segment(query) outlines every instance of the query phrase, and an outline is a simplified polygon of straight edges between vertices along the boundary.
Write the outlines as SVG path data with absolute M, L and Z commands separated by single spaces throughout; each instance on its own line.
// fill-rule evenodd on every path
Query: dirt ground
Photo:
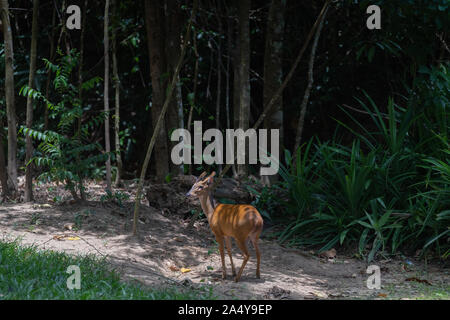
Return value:
M 260 242 L 260 249 L 262 253 L 261 280 L 255 277 L 256 261 L 253 249 L 250 244 L 251 257 L 238 284 L 231 278 L 231 267 L 227 255 L 226 259 L 228 279 L 221 280 L 221 263 L 217 245 L 206 221 L 199 220 L 189 228 L 190 217 L 185 215 L 193 208 L 198 208 L 198 203 L 192 200 L 177 198 L 174 192 L 176 206 L 165 208 L 150 207 L 147 201 L 143 201 L 139 224 L 139 237 L 131 236 L 133 205 L 133 185 L 118 190 L 130 197 L 122 206 L 110 201 L 100 201 L 105 189 L 101 184 L 89 184 L 88 189 L 89 201 L 83 205 L 70 202 L 68 193 L 60 187 L 45 185 L 37 187 L 35 203 L 0 204 L 0 239 L 20 239 L 23 244 L 33 244 L 40 248 L 63 251 L 75 254 L 92 254 L 107 256 L 109 260 L 126 279 L 134 279 L 153 287 L 175 284 L 196 287 L 205 285 L 212 286 L 215 294 L 223 299 L 360 299 L 413 298 L 420 293 L 415 281 L 404 281 L 409 278 L 426 280 L 426 284 L 448 289 L 450 284 L 448 270 L 438 265 L 427 265 L 425 270 L 424 263 L 413 259 L 389 259 L 373 262 L 381 268 L 381 289 L 368 289 L 366 284 L 369 276 L 366 272 L 367 266 L 365 262 L 354 258 L 343 256 L 338 252 L 335 259 L 320 258 L 314 252 L 285 248 L 269 239 L 270 229 L 264 230 Z M 243 257 L 233 242 L 233 258 L 236 268 L 240 267 Z M 191 270 L 183 274 L 182 268 Z

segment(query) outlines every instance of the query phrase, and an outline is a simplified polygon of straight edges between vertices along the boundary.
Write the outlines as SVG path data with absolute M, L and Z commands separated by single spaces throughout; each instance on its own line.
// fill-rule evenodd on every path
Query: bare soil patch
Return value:
M 199 209 L 199 204 L 182 196 L 182 190 L 172 189 L 170 205 L 156 204 L 149 206 L 147 199 L 142 205 L 138 237 L 131 236 L 134 190 L 129 181 L 123 189 L 115 189 L 131 197 L 121 205 L 110 201 L 100 201 L 101 195 L 105 195 L 103 184 L 91 183 L 88 187 L 89 201 L 83 204 L 71 203 L 69 194 L 61 187 L 46 185 L 37 187 L 36 203 L 4 204 L 0 206 L 0 239 L 13 239 L 20 238 L 23 244 L 33 244 L 40 248 L 63 251 L 76 254 L 94 254 L 108 257 L 109 261 L 128 279 L 134 279 L 153 287 L 174 284 L 193 286 L 209 285 L 221 299 L 320 299 L 327 298 L 342 299 L 357 298 L 384 299 L 392 296 L 392 287 L 399 293 L 395 298 L 415 297 L 415 281 L 404 281 L 411 278 L 426 280 L 433 286 L 449 287 L 448 270 L 439 265 L 426 265 L 414 259 L 387 259 L 372 263 L 381 267 L 381 290 L 368 289 L 366 283 L 368 276 L 366 262 L 337 253 L 336 259 L 329 260 L 308 251 L 286 248 L 269 239 L 270 230 L 264 230 L 260 242 L 262 256 L 260 280 L 255 277 L 256 263 L 253 249 L 250 244 L 251 256 L 240 282 L 236 284 L 231 276 L 231 267 L 226 256 L 228 279 L 221 280 L 221 263 L 214 237 L 205 220 L 199 220 L 189 227 L 191 209 Z M 242 262 L 242 256 L 238 248 L 233 244 L 233 260 L 238 268 Z M 183 274 L 182 268 L 191 270 Z

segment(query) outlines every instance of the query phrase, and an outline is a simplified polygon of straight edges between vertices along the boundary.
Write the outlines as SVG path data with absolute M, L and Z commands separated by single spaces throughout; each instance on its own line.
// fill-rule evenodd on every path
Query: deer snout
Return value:
M 190 191 L 185 194 L 186 197 L 190 197 L 191 195 Z

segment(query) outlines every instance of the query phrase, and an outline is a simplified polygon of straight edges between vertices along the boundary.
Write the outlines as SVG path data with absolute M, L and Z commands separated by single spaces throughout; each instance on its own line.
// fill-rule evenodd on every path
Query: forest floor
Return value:
M 100 183 L 90 183 L 87 189 L 89 200 L 83 204 L 71 202 L 69 194 L 61 186 L 49 185 L 36 186 L 35 203 L 8 203 L 0 205 L 0 239 L 12 240 L 19 239 L 23 245 L 34 245 L 39 248 L 62 251 L 75 254 L 93 254 L 104 257 L 127 279 L 133 279 L 152 287 L 179 285 L 194 289 L 203 286 L 211 287 L 215 295 L 221 299 L 449 299 L 450 283 L 449 270 L 438 264 L 427 264 L 413 258 L 387 258 L 373 263 L 381 268 L 381 289 L 367 289 L 367 264 L 363 261 L 338 252 L 334 259 L 323 258 L 310 251 L 282 247 L 270 237 L 270 228 L 263 231 L 260 241 L 260 249 L 262 253 L 261 280 L 255 277 L 256 261 L 253 248 L 249 245 L 251 257 L 238 284 L 231 278 L 231 267 L 227 255 L 226 259 L 228 279 L 222 280 L 221 263 L 217 245 L 206 221 L 200 219 L 189 228 L 190 210 L 199 208 L 198 201 L 185 198 L 175 189 L 168 207 L 154 208 L 143 201 L 139 222 L 139 235 L 135 237 L 131 235 L 134 189 L 131 181 L 120 192 L 130 197 L 121 204 L 100 198 L 105 194 L 105 187 Z M 240 267 L 243 257 L 233 242 L 233 258 L 236 268 Z

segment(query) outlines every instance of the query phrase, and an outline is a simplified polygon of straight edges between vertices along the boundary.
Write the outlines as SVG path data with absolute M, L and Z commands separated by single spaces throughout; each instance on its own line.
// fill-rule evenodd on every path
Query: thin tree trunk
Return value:
M 198 83 L 199 63 L 199 54 L 197 48 L 197 43 L 196 39 L 197 35 L 196 31 L 194 28 L 193 42 L 193 46 L 195 57 L 194 77 L 193 86 L 193 94 L 187 124 L 187 130 L 191 131 L 190 130 L 192 122 L 193 110 L 195 106 Z
M 66 55 L 70 56 L 70 46 L 69 39 L 70 35 L 67 31 L 66 25 L 67 15 L 66 8 L 67 10 L 67 5 L 66 0 L 63 0 L 62 3 L 61 16 L 60 14 L 61 31 L 58 40 L 57 44 L 57 48 L 60 48 L 60 44 L 62 39 L 63 34 L 64 36 L 65 45 L 66 51 Z M 69 60 L 70 62 L 70 57 Z
M 217 85 L 216 94 L 217 92 L 216 101 L 216 129 L 220 130 L 220 119 L 221 99 L 221 91 L 222 75 L 221 70 L 222 60 L 221 62 L 222 56 L 221 43 L 220 36 L 217 41 Z M 223 34 L 221 17 L 218 14 L 217 17 L 219 28 L 219 34 Z M 220 163 L 219 162 L 218 167 L 219 173 L 222 169 L 222 164 Z M 220 12 L 219 1 L 217 4 L 217 12 Z
M 120 147 L 120 141 L 119 137 L 120 127 L 120 81 L 118 69 L 117 56 L 117 34 L 114 30 L 112 40 L 112 48 L 113 70 L 113 74 L 115 89 L 115 127 L 114 125 L 115 133 L 115 145 L 117 165 L 117 169 L 115 183 L 116 188 L 121 186 L 122 162 Z M 119 17 L 117 11 L 117 0 L 113 0 L 113 17 L 114 21 L 113 25 L 115 30 L 118 26 L 117 22 Z
M 268 16 L 266 37 L 264 61 L 264 77 L 263 100 L 264 106 L 267 105 L 277 89 L 282 84 L 282 53 L 283 49 L 284 21 L 284 16 L 286 0 L 272 0 Z M 264 121 L 264 127 L 267 129 L 275 129 L 279 130 L 280 136 L 280 148 L 283 144 L 283 117 L 283 100 L 281 94 L 275 103 L 275 106 L 270 114 L 268 114 Z M 275 182 L 278 176 L 274 175 L 272 176 L 266 176 L 262 177 L 264 182 L 268 184 Z M 271 150 L 270 139 L 268 141 L 268 150 Z
M 239 114 L 240 98 L 240 78 L 239 73 L 240 51 L 240 47 L 239 34 L 237 34 L 235 38 L 236 38 L 234 50 L 233 55 L 233 82 L 233 108 L 234 124 L 234 128 L 238 128 L 239 124 L 239 119 L 237 115 Z
M 161 113 L 164 101 L 165 92 L 161 77 L 164 73 L 165 67 L 163 44 L 163 28 L 161 6 L 161 2 L 156 0 L 145 1 L 145 7 L 146 25 L 148 41 L 148 46 L 150 62 L 150 68 L 152 87 L 152 99 L 151 112 L 152 124 L 153 130 L 157 125 L 157 120 Z M 155 164 L 156 179 L 163 182 L 169 170 L 169 157 L 167 132 L 165 123 L 163 121 L 160 125 L 156 142 L 155 148 L 158 158 Z
M 80 37 L 80 53 L 78 75 L 78 95 L 80 106 L 81 108 L 83 105 L 83 91 L 82 93 L 83 76 L 82 71 L 83 73 L 84 57 L 84 39 L 86 27 L 87 14 L 86 16 L 87 10 L 88 0 L 85 0 L 84 5 L 82 19 L 82 27 Z M 85 201 L 86 198 L 83 181 L 83 173 L 79 171 L 79 179 L 80 177 L 79 185 L 81 200 Z M 77 130 L 77 136 L 81 141 L 82 113 L 78 119 Z M 79 156 L 77 154 L 77 159 Z M 82 112 L 82 108 L 81 111 Z
M 0 181 L 2 188 L 2 192 L 1 194 L 3 198 L 7 196 L 8 194 L 7 175 L 5 154 L 4 152 L 3 137 L 0 133 Z M 3 125 L 0 120 L 0 127 L 4 126 Z
M 87 2 L 89 1 L 85 0 L 83 13 L 82 18 L 83 19 L 82 23 L 82 27 L 80 35 L 80 53 L 79 57 L 78 76 L 78 96 L 80 103 L 81 107 L 83 104 L 83 98 L 82 91 L 83 77 L 82 70 L 83 72 L 84 54 L 84 40 L 86 25 Z M 82 118 L 81 115 L 79 119 L 78 118 L 78 122 L 77 135 L 79 136 L 81 132 L 81 128 Z
M 55 6 L 53 6 L 52 23 L 52 29 L 51 34 L 49 39 L 50 45 L 50 49 L 49 62 L 53 62 L 55 51 L 54 47 L 55 47 L 54 39 L 55 35 L 56 10 Z M 50 67 L 47 71 L 46 90 L 45 97 L 48 101 L 50 91 L 51 75 L 52 75 Z M 49 120 L 49 109 L 46 103 L 45 105 L 44 120 L 44 131 L 48 130 Z
M 60 19 L 61 30 L 58 39 L 57 44 L 57 48 L 60 48 L 60 45 L 62 40 L 62 36 L 65 34 L 66 30 L 66 0 L 63 0 L 62 3 L 61 9 L 61 13 L 59 17 Z
M 227 129 L 231 129 L 231 119 L 230 98 L 230 62 L 232 58 L 233 52 L 232 42 L 233 28 L 233 23 L 229 21 L 231 20 L 228 18 L 227 29 L 228 27 L 227 42 L 227 48 L 228 54 L 226 68 L 226 115 Z M 233 176 L 237 176 L 237 174 L 236 169 L 234 165 L 232 165 Z M 229 15 L 228 10 L 227 11 L 227 15 Z
M 186 127 L 188 131 L 190 131 L 192 122 L 193 111 L 195 106 L 196 101 L 197 89 L 198 85 L 199 63 L 199 55 L 197 47 L 197 33 L 195 28 L 194 27 L 193 42 L 193 46 L 195 57 L 195 61 L 193 87 L 193 91 L 191 103 Z M 189 167 L 189 173 L 191 176 L 192 172 L 192 164 L 190 164 Z
M 298 122 L 297 131 L 295 140 L 294 155 L 295 156 L 298 148 L 299 148 L 301 141 L 302 134 L 304 126 L 304 121 L 308 102 L 311 90 L 314 82 L 313 77 L 313 70 L 316 51 L 320 35 L 326 15 L 327 9 L 322 17 L 319 25 L 316 31 L 314 39 L 311 50 L 310 58 L 308 68 L 308 82 L 301 105 L 300 110 L 301 110 L 300 115 Z
M 36 69 L 37 41 L 39 6 L 39 0 L 34 0 L 33 3 L 32 34 L 31 45 L 29 78 L 28 87 L 30 88 L 34 88 L 34 81 Z M 25 202 L 29 202 L 33 200 L 32 183 L 32 163 L 30 163 L 33 151 L 33 147 L 31 138 L 30 134 L 26 134 L 26 158 L 25 162 L 26 166 L 25 191 Z M 26 127 L 31 130 L 33 119 L 33 101 L 32 97 L 28 96 L 27 98 L 26 117 Z
M 249 76 L 250 54 L 250 35 L 249 24 L 250 4 L 250 0 L 240 0 L 238 8 L 239 26 L 240 52 L 239 68 L 240 88 L 239 111 L 237 115 L 238 119 L 238 128 L 239 128 L 245 131 L 249 128 L 250 104 L 250 87 Z M 248 171 L 248 166 L 245 162 L 244 164 L 237 164 L 237 172 L 239 176 L 246 176 Z M 237 152 L 245 152 L 245 147 L 244 150 L 237 150 Z M 238 139 L 243 139 L 242 137 L 238 137 Z
M 111 170 L 110 147 L 110 135 L 109 128 L 110 130 L 109 117 L 109 54 L 109 5 L 110 1 L 106 0 L 105 4 L 104 25 L 104 55 L 105 65 L 104 88 L 104 109 L 106 118 L 105 119 L 105 150 L 107 154 L 106 169 L 106 187 L 107 191 L 111 191 Z
M 167 67 L 169 76 L 172 76 L 175 70 L 181 49 L 180 45 L 181 41 L 181 32 L 182 18 L 179 6 L 178 1 L 174 0 L 166 0 L 166 10 L 165 14 L 166 18 L 165 22 L 166 29 L 165 46 L 167 61 Z M 183 107 L 180 92 L 179 79 L 177 79 L 177 86 L 174 97 L 168 109 L 168 112 L 166 120 L 167 126 L 167 130 L 169 133 L 178 128 L 180 128 L 180 122 L 182 122 L 183 114 L 182 109 Z M 174 175 L 182 173 L 183 166 L 176 165 L 169 161 L 170 172 Z M 173 147 L 178 143 L 168 140 L 168 144 L 171 148 Z M 181 118 L 180 115 L 180 107 L 181 109 Z
M 187 45 L 188 45 L 190 39 L 191 27 L 196 15 L 198 4 L 198 0 L 194 0 L 192 14 L 188 24 L 186 33 L 184 39 L 184 41 L 177 65 L 168 88 L 168 92 L 163 106 L 157 122 L 149 145 L 147 151 L 145 159 L 142 168 L 139 181 L 138 186 L 136 193 L 136 197 L 134 210 L 133 231 L 133 235 L 137 235 L 137 224 L 139 216 L 140 202 L 142 193 L 142 189 L 148 164 L 152 154 L 153 148 L 156 142 L 156 138 L 164 120 L 165 115 L 172 97 L 173 93 L 181 68 L 185 54 Z
M 321 11 L 316 20 L 310 31 L 293 64 L 289 72 L 282 83 L 269 102 L 265 107 L 262 113 L 254 125 L 252 129 L 257 129 L 263 121 L 268 113 L 272 110 L 277 99 L 281 95 L 288 83 L 292 77 L 306 49 L 321 20 L 331 1 L 332 0 L 327 0 L 323 6 Z M 226 173 L 230 168 L 232 164 L 227 164 L 221 173 L 215 181 L 213 187 L 213 189 L 219 185 L 221 180 Z
M 15 106 L 14 79 L 14 55 L 12 33 L 9 15 L 9 8 L 7 0 L 0 0 L 1 19 L 3 23 L 3 29 L 5 48 L 5 90 L 8 128 L 8 173 L 11 184 L 10 187 L 16 192 L 18 191 L 17 172 L 17 130 Z

